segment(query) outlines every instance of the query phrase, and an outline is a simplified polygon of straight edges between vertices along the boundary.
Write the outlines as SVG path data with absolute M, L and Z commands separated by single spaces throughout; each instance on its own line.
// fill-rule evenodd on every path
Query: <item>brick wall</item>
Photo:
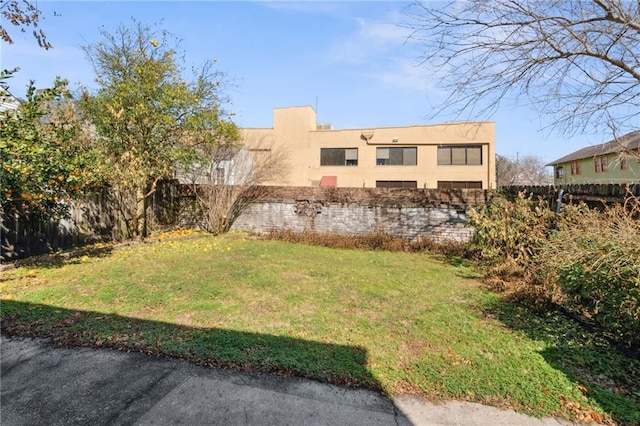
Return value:
M 411 240 L 426 237 L 439 241 L 466 241 L 471 237 L 473 230 L 465 227 L 470 209 L 485 203 L 491 193 L 481 190 L 390 189 L 364 188 L 273 187 L 268 187 L 262 195 L 245 209 L 234 223 L 232 229 L 237 230 L 264 233 L 274 230 L 285 229 L 297 232 L 310 231 L 340 234 L 364 234 L 380 231 Z

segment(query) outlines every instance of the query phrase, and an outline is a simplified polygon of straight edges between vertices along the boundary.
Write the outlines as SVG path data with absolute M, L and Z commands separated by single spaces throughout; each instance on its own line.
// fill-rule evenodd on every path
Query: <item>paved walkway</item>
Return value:
M 571 423 L 550 418 L 540 419 L 477 404 L 454 402 L 433 405 L 408 396 L 389 399 L 376 392 L 338 387 L 307 380 L 278 377 L 264 374 L 254 375 L 196 366 L 187 362 L 103 349 L 56 347 L 41 339 L 14 339 L 1 336 L 0 341 L 0 395 L 1 421 L 2 426 L 25 425 L 488 425 L 558 425 Z

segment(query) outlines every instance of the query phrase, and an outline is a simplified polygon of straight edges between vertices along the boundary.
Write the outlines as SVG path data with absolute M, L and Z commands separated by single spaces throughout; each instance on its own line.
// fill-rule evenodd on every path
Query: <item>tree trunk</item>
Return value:
M 136 189 L 136 206 L 135 233 L 137 238 L 141 240 L 145 238 L 147 234 L 146 211 L 146 202 L 147 198 L 144 189 L 140 187 Z

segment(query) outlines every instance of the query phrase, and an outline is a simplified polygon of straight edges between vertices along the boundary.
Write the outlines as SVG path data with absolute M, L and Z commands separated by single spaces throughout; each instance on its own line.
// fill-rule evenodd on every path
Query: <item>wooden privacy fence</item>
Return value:
M 117 231 L 117 227 L 114 223 L 107 191 L 102 190 L 81 200 L 69 202 L 69 218 L 43 220 L 26 214 L 3 212 L 1 238 L 2 259 L 21 258 L 67 248 L 92 242 L 113 238 L 112 232 Z
M 108 188 L 103 188 L 87 196 L 69 203 L 69 216 L 61 219 L 39 220 L 25 215 L 11 214 L 4 212 L 0 232 L 0 260 L 8 260 L 32 256 L 86 244 L 104 241 L 118 241 L 128 238 L 127 226 L 117 208 L 116 194 Z M 165 226 L 176 224 L 181 200 L 188 201 L 189 197 L 180 193 L 180 186 L 174 181 L 166 181 L 159 184 L 151 199 L 147 212 L 150 230 Z
M 575 203 L 583 202 L 593 208 L 599 208 L 605 205 L 614 204 L 624 204 L 627 199 L 632 198 L 640 198 L 640 184 L 629 185 L 609 184 L 578 184 L 580 185 L 544 186 L 511 186 L 500 189 L 507 197 L 514 197 L 521 193 L 544 198 L 548 200 L 550 204 L 554 209 L 558 207 L 558 204 Z

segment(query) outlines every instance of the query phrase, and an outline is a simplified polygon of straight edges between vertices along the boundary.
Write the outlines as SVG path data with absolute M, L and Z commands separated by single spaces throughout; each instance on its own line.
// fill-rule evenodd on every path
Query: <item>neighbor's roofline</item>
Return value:
M 586 147 L 573 152 L 545 165 L 547 166 L 551 166 L 576 160 L 580 160 L 594 157 L 600 155 L 604 155 L 614 153 L 618 153 L 624 150 L 635 150 L 640 149 L 640 130 L 636 130 L 607 142 L 600 144 Z
M 491 124 L 495 125 L 495 121 L 454 121 L 450 122 L 437 123 L 423 124 L 418 124 L 399 126 L 364 127 L 359 127 L 339 129 L 323 130 L 314 129 L 309 131 L 316 132 L 337 132 L 360 131 L 367 131 L 386 130 L 401 129 L 423 127 L 452 126 L 469 125 L 469 126 Z M 238 127 L 242 130 L 273 130 L 273 127 Z

